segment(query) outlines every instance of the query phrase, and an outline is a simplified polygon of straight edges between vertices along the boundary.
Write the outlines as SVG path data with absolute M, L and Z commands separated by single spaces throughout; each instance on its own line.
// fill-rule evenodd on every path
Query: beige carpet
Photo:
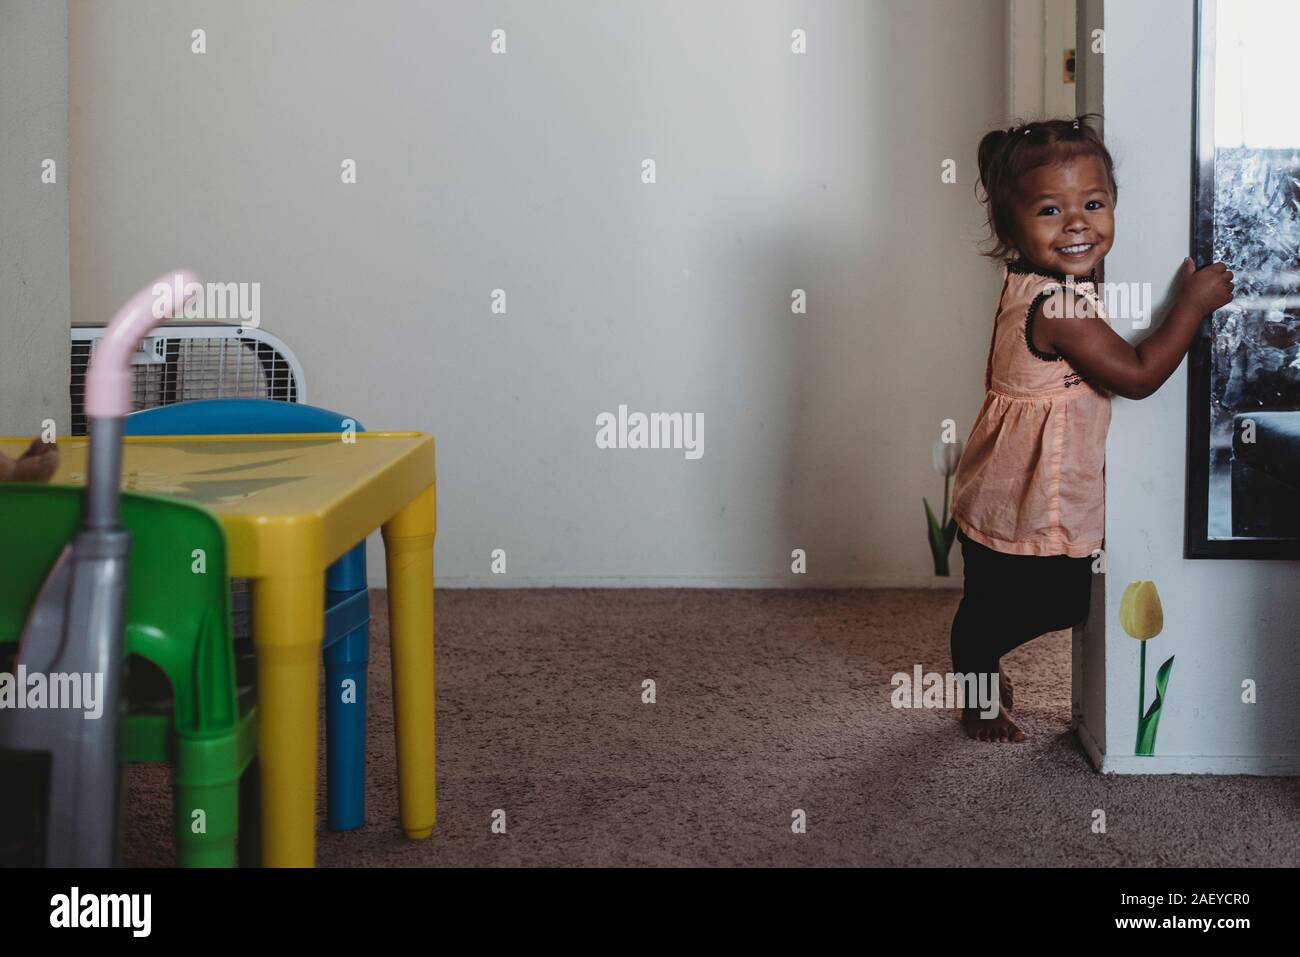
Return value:
M 1198 776 L 1120 777 L 1096 775 L 1069 732 L 1069 634 L 1046 635 L 1003 660 L 1016 685 L 1017 709 L 1031 738 L 1022 745 L 987 745 L 965 739 L 950 712 L 893 709 L 889 676 L 919 663 L 927 670 L 948 670 L 947 642 L 958 591 L 562 590 L 439 590 L 437 605 L 438 824 L 430 841 L 409 842 L 399 832 L 384 594 L 374 592 L 366 828 L 343 834 L 324 830 L 324 787 L 320 789 L 318 861 L 321 866 L 651 865 L 1124 866 L 1300 865 L 1300 779 Z M 138 765 L 129 774 L 125 863 L 138 866 L 171 865 L 170 790 L 164 767 Z M 1107 834 L 1091 834 L 1092 811 L 1106 810 Z M 807 812 L 807 834 L 791 833 L 793 810 Z M 642 682 L 655 681 L 657 703 L 642 704 Z M 505 811 L 506 835 L 489 830 L 495 810 Z

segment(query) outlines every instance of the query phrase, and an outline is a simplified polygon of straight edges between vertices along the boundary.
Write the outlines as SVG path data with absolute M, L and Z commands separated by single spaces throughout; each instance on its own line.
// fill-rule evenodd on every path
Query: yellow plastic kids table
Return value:
M 325 573 L 328 566 L 376 528 L 382 528 L 386 557 L 402 829 L 414 840 L 429 837 L 435 824 L 435 687 L 433 629 L 433 544 L 436 528 L 434 442 L 428 434 L 363 432 L 352 435 L 328 434 L 133 437 L 124 439 L 122 489 L 181 498 L 203 505 L 218 518 L 227 536 L 231 576 L 253 579 L 254 635 L 258 677 L 258 748 L 261 765 L 263 860 L 265 866 L 314 866 L 320 645 L 323 637 Z M 62 438 L 56 483 L 84 484 L 87 440 Z M 0 438 L 0 451 L 16 459 L 31 440 Z

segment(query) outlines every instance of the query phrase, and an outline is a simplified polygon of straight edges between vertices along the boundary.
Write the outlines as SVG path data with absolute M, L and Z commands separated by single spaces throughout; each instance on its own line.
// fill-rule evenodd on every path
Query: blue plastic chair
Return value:
M 328 825 L 331 830 L 354 830 L 364 823 L 366 695 L 370 616 L 367 586 L 365 545 L 364 540 L 329 567 L 326 578 L 324 656 L 326 672 L 327 791 Z M 249 398 L 187 401 L 134 412 L 125 418 L 125 435 L 136 436 L 342 432 L 347 421 L 359 432 L 365 429 L 352 418 L 317 407 L 274 400 Z M 344 703 L 344 682 L 354 681 L 355 703 Z

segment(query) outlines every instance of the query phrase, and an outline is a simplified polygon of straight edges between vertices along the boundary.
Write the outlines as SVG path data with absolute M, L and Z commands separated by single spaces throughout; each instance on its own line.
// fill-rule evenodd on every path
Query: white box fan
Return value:
M 292 402 L 306 402 L 306 390 L 302 367 L 284 341 L 261 329 L 220 322 L 179 321 L 161 325 L 142 344 L 132 359 L 134 377 L 131 408 L 137 410 L 197 399 L 253 397 Z M 91 355 L 105 330 L 101 324 L 74 324 L 71 331 L 71 434 L 86 435 L 86 423 L 84 409 L 85 378 Z

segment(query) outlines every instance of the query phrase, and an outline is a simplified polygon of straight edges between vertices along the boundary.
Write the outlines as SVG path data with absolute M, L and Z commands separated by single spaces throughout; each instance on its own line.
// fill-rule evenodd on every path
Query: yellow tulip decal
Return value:
M 1147 642 L 1163 630 L 1163 611 L 1155 584 L 1150 581 L 1134 581 L 1127 586 L 1121 600 L 1120 611 L 1120 624 L 1128 634 L 1141 642 L 1138 723 L 1135 754 L 1149 756 L 1153 754 L 1157 729 L 1174 660 L 1172 655 L 1158 670 L 1156 680 L 1156 693 L 1150 709 L 1144 712 L 1145 679 Z
M 1120 622 L 1125 631 L 1134 638 L 1144 642 L 1158 635 L 1163 630 L 1163 611 L 1155 584 L 1150 581 L 1134 581 L 1128 585 L 1122 597 L 1120 609 Z

